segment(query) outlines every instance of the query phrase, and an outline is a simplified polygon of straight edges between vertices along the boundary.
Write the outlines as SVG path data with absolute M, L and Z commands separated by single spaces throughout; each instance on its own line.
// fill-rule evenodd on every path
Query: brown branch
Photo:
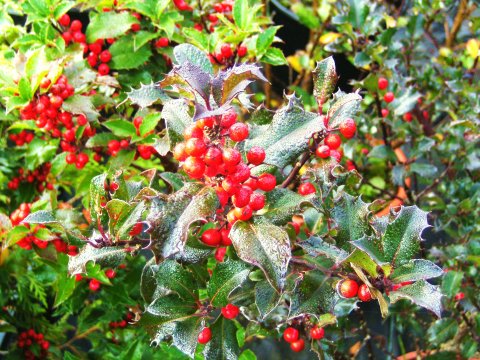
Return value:
M 310 159 L 311 155 L 310 151 L 306 151 L 301 158 L 295 165 L 285 180 L 281 185 L 281 188 L 285 188 L 289 186 L 293 181 L 303 165 Z
M 463 23 L 468 17 L 476 8 L 475 4 L 472 7 L 468 8 L 468 0 L 461 0 L 457 10 L 452 27 L 446 35 L 446 41 L 445 45 L 449 48 L 451 48 L 461 27 Z
M 88 329 L 84 332 L 80 334 L 75 336 L 69 340 L 64 344 L 59 346 L 60 349 L 67 347 L 71 348 L 72 343 L 78 340 L 86 337 L 92 333 L 100 329 L 101 328 L 95 325 Z

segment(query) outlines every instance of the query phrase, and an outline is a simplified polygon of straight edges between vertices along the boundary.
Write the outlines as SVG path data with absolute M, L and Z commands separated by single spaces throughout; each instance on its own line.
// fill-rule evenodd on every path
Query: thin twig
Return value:
M 445 169 L 430 185 L 425 188 L 415 196 L 415 202 L 416 202 L 423 196 L 427 193 L 432 190 L 437 186 L 438 186 L 441 181 L 447 174 L 450 169 L 452 163 L 450 162 Z
M 300 170 L 306 162 L 310 159 L 311 155 L 310 151 L 306 151 L 303 155 L 299 161 L 295 165 L 283 183 L 281 184 L 281 188 L 285 188 L 289 186 L 293 181 Z

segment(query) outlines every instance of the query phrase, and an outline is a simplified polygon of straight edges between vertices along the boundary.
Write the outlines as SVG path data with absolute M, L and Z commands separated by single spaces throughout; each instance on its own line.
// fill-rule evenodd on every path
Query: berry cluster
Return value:
M 193 9 L 190 5 L 185 2 L 185 0 L 173 0 L 173 2 L 176 8 L 181 11 L 192 11 Z
M 345 298 L 352 298 L 357 296 L 360 301 L 367 302 L 371 300 L 372 298 L 370 291 L 367 285 L 363 284 L 359 286 L 355 280 L 350 279 L 346 279 L 341 281 L 337 285 L 337 291 L 339 295 Z
M 286 342 L 290 344 L 290 348 L 295 352 L 300 352 L 304 349 L 305 345 L 305 341 L 300 336 L 299 330 L 293 327 L 287 327 L 283 333 L 283 337 Z M 325 333 L 324 328 L 315 325 L 311 327 L 309 332 L 311 340 L 320 340 L 324 337 Z
M 34 133 L 26 130 L 22 130 L 21 132 L 17 133 L 13 133 L 9 135 L 9 139 L 14 142 L 16 146 L 22 146 L 27 143 L 27 144 L 31 142 L 34 139 L 35 135 Z
M 10 220 L 11 220 L 13 226 L 17 225 L 25 219 L 30 213 L 31 208 L 32 204 L 30 203 L 22 203 L 19 207 L 18 209 L 14 210 L 10 216 Z
M 19 349 L 23 349 L 24 357 L 26 360 L 43 359 L 48 358 L 48 352 L 50 345 L 49 341 L 45 340 L 43 333 L 37 333 L 34 329 L 30 329 L 27 331 L 21 332 L 18 337 L 17 345 Z
M 83 280 L 83 279 L 88 280 L 89 280 L 89 288 L 92 292 L 96 292 L 100 290 L 101 286 L 101 284 L 99 280 L 92 278 L 90 279 L 86 278 L 81 274 L 76 274 L 75 277 L 76 282 L 79 282 Z M 117 276 L 117 272 L 113 269 L 110 268 L 105 270 L 105 274 L 107 278 L 112 279 L 113 279 Z M 119 267 L 119 269 L 124 269 L 126 265 L 122 264 Z
M 382 91 L 387 89 L 389 84 L 388 79 L 384 78 L 385 77 L 380 77 L 378 80 L 378 88 L 381 92 Z M 395 98 L 395 96 L 393 92 L 386 92 L 383 97 L 383 100 L 388 104 L 392 102 Z M 381 114 L 384 118 L 388 116 L 390 111 L 386 108 L 382 108 L 381 110 Z
M 246 46 L 240 45 L 235 49 L 237 50 L 231 48 L 233 47 L 229 44 L 224 44 L 220 46 L 220 51 L 215 54 L 209 54 L 210 63 L 215 64 L 228 65 L 232 65 L 236 57 L 241 58 L 247 55 L 248 50 Z
M 245 163 L 240 152 L 234 147 L 230 147 L 227 142 L 227 137 L 233 142 L 237 143 L 245 140 L 249 134 L 249 129 L 246 124 L 237 122 L 237 114 L 232 110 L 218 117 L 211 117 L 200 120 L 186 129 L 184 133 L 185 142 L 177 144 L 174 150 L 174 158 L 182 163 L 182 168 L 191 179 L 204 179 L 205 183 L 215 188 L 220 203 L 221 209 L 218 213 L 219 224 L 203 232 L 201 239 L 204 244 L 211 246 L 228 246 L 232 244 L 229 235 L 229 229 L 237 220 L 248 221 L 252 216 L 254 211 L 261 210 L 265 204 L 265 196 L 263 192 L 272 191 L 276 185 L 276 179 L 273 175 L 266 173 L 257 177 L 251 175 L 251 167 L 257 166 L 263 163 L 266 155 L 264 149 L 260 147 L 252 147 L 247 153 Z M 224 210 L 229 210 L 226 217 L 221 216 Z M 224 259 L 220 252 L 218 258 Z
M 223 316 L 227 319 L 232 320 L 236 318 L 239 314 L 239 308 L 231 303 L 230 303 L 220 309 Z M 208 327 L 204 327 L 198 335 L 197 340 L 200 344 L 204 344 L 208 343 L 211 339 L 212 337 L 212 333 L 210 328 Z
M 233 4 L 230 2 L 225 1 L 223 2 L 214 4 L 212 9 L 211 10 L 211 11 L 207 16 L 209 23 L 210 21 L 209 29 L 210 33 L 215 31 L 215 27 L 219 24 L 219 20 L 218 15 L 221 14 L 225 16 L 225 18 L 231 21 L 233 20 L 232 14 Z
M 32 171 L 25 171 L 22 167 L 18 171 L 18 176 L 13 178 L 9 181 L 7 185 L 9 189 L 14 190 L 18 189 L 18 188 L 22 182 L 30 183 L 34 184 L 39 192 L 43 192 L 45 188 L 52 191 L 54 187 L 52 182 L 48 182 L 47 179 L 51 169 L 51 163 L 47 162 L 39 167 L 39 168 Z
M 114 330 L 118 328 L 121 329 L 125 328 L 128 324 L 128 323 L 132 321 L 134 317 L 133 313 L 129 312 L 128 312 L 124 318 L 125 319 L 123 319 L 119 321 L 113 321 L 109 323 L 109 326 L 112 332 L 114 332 Z

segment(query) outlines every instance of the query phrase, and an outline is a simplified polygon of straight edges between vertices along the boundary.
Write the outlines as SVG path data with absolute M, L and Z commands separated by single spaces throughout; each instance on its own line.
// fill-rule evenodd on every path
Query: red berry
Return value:
M 69 32 L 63 32 L 65 33 L 61 33 L 63 34 L 61 35 L 63 39 L 67 45 L 72 41 L 72 34 Z
M 202 234 L 201 239 L 204 244 L 211 246 L 217 246 L 220 244 L 221 240 L 221 236 L 220 232 L 216 229 L 208 229 Z
M 88 122 L 87 118 L 83 115 L 82 114 L 77 116 L 77 124 L 80 126 L 85 126 Z
M 236 112 L 232 109 L 222 115 L 220 122 L 220 126 L 224 128 L 229 128 L 234 124 L 235 124 L 237 120 L 237 116 Z
M 234 181 L 231 177 L 226 177 L 222 182 L 222 187 L 230 196 L 236 194 L 239 190 L 241 187 L 241 186 L 238 182 Z
M 360 285 L 360 286 L 358 290 L 358 294 L 357 295 L 360 301 L 367 302 L 373 299 L 372 298 L 372 297 L 369 289 L 367 285 L 365 284 Z
M 108 65 L 104 63 L 103 63 L 99 65 L 98 69 L 98 73 L 103 76 L 108 75 L 108 74 L 110 71 L 110 69 Z
M 232 202 L 234 206 L 238 208 L 242 208 L 248 205 L 249 204 L 252 193 L 252 189 L 246 186 L 241 186 L 241 188 L 237 191 L 235 195 L 232 196 Z
M 296 341 L 291 343 L 290 346 L 292 350 L 292 351 L 296 352 L 300 352 L 304 349 L 305 343 L 303 339 L 299 339 Z
M 339 135 L 337 134 L 330 133 L 324 140 L 325 145 L 326 145 L 331 149 L 335 150 L 339 148 L 341 144 L 341 139 Z
M 313 184 L 309 182 L 305 182 L 307 183 L 302 183 L 298 188 L 298 193 L 303 196 L 305 196 L 316 192 L 316 190 Z
M 73 40 L 74 42 L 81 43 L 85 43 L 86 37 L 85 34 L 84 34 L 80 32 L 75 32 L 72 34 Z M 86 43 L 85 46 L 86 52 L 88 51 L 88 47 L 86 47 Z
M 84 153 L 79 153 L 77 157 L 77 162 L 85 164 L 88 163 L 89 159 L 88 155 Z
M 140 221 L 139 223 L 136 223 L 131 229 L 129 233 L 130 236 L 135 236 L 139 235 L 142 231 L 143 227 L 143 225 Z
M 206 327 L 202 329 L 198 336 L 198 341 L 200 344 L 204 344 L 208 343 L 211 339 L 212 335 L 210 328 Z
M 223 44 L 221 47 L 221 52 L 224 57 L 225 58 L 227 59 L 233 56 L 233 53 L 230 45 L 228 44 Z
M 454 298 L 455 301 L 459 301 L 465 298 L 465 294 L 462 292 L 460 292 L 456 294 Z
M 234 213 L 235 217 L 239 220 L 245 221 L 249 220 L 252 216 L 252 210 L 248 205 L 242 208 L 236 208 L 234 209 Z
M 192 124 L 184 130 L 184 136 L 185 140 L 187 140 L 191 138 L 203 138 L 203 131 L 196 126 L 196 124 Z
M 92 68 L 96 66 L 97 62 L 97 55 L 93 53 L 90 53 L 87 57 L 87 61 L 88 63 Z
M 205 143 L 202 139 L 194 138 L 190 138 L 186 143 L 185 147 L 185 151 L 188 155 L 192 156 L 196 156 L 198 157 L 204 155 L 207 150 L 207 148 Z
M 91 279 L 89 283 L 89 287 L 91 291 L 95 292 L 99 290 L 100 288 L 100 283 L 99 281 L 95 279 Z
M 248 162 L 254 165 L 260 165 L 265 159 L 266 155 L 265 150 L 261 147 L 257 146 L 253 146 L 247 153 L 247 158 Z
M 246 46 L 241 45 L 241 46 L 238 47 L 237 51 L 237 55 L 240 57 L 244 57 L 247 53 L 248 50 Z
M 384 118 L 388 116 L 389 112 L 389 110 L 385 108 L 384 108 L 382 109 L 381 110 L 381 116 L 384 117 Z
M 337 285 L 337 291 L 342 297 L 347 298 L 352 298 L 356 296 L 357 295 L 359 286 L 358 286 L 357 282 L 351 279 L 347 279 L 340 281 Z
M 249 207 L 254 211 L 262 210 L 265 205 L 265 195 L 263 194 L 257 193 L 253 193 L 250 198 Z
M 223 162 L 224 162 L 226 166 L 234 166 L 241 162 L 241 156 L 240 152 L 236 149 L 232 148 L 224 148 L 223 151 L 222 156 Z
M 163 38 L 159 38 L 155 43 L 155 47 L 159 48 L 163 48 L 169 46 L 169 39 L 165 37 L 161 37 Z
M 383 77 L 380 77 L 378 80 L 378 88 L 381 90 L 383 90 L 387 88 L 389 83 L 387 79 Z
M 408 112 L 403 115 L 403 120 L 407 122 L 411 122 L 413 118 L 412 114 Z
M 292 327 L 289 327 L 284 330 L 283 337 L 286 342 L 291 343 L 297 340 L 298 340 L 299 334 L 298 330 Z
M 183 143 L 178 143 L 175 147 L 173 151 L 173 154 L 174 158 L 178 161 L 184 161 L 187 157 L 187 155 L 185 151 L 185 144 Z
M 116 277 L 116 273 L 115 270 L 111 269 L 107 269 L 105 272 L 105 275 L 110 279 L 112 279 Z
M 384 96 L 384 101 L 388 103 L 392 102 L 393 101 L 395 97 L 394 98 L 394 93 L 392 92 L 387 92 Z
M 117 140 L 110 140 L 107 146 L 108 146 L 108 149 L 112 152 L 119 151 L 120 149 L 120 142 Z
M 330 148 L 326 145 L 319 145 L 316 150 L 316 155 L 321 158 L 324 159 L 329 157 L 330 155 Z
M 51 84 L 51 80 L 46 77 L 45 77 L 41 80 L 40 85 L 40 87 L 43 89 L 47 89 L 50 85 Z
M 134 126 L 138 129 L 142 123 L 143 121 L 143 117 L 139 116 L 138 116 L 134 118 L 133 122 Z
M 340 126 L 339 128 L 340 132 L 344 137 L 348 139 L 353 137 L 355 135 L 356 129 L 356 125 L 353 119 L 349 118 L 347 118 Z
M 209 165 L 210 166 L 217 166 L 221 164 L 223 160 L 222 157 L 222 152 L 218 147 L 212 146 L 210 147 L 209 147 L 205 154 L 204 159 L 205 164 Z M 191 138 L 189 141 L 192 140 Z
M 223 316 L 228 319 L 233 319 L 237 317 L 239 313 L 239 308 L 236 306 L 232 304 L 228 304 L 224 307 L 222 307 L 221 311 Z
M 124 149 L 128 148 L 129 146 L 129 141 L 125 139 L 122 139 L 120 142 L 120 147 Z
M 58 21 L 62 26 L 67 27 L 70 23 L 70 16 L 67 14 L 63 14 L 58 20 Z
M 102 51 L 102 44 L 95 42 L 96 43 L 89 44 L 89 46 L 88 47 L 91 52 L 95 54 L 100 54 Z
M 82 280 L 83 278 L 84 277 L 80 274 L 76 274 L 75 277 L 75 281 L 78 282 Z
M 232 140 L 238 142 L 245 140 L 248 136 L 249 134 L 249 130 L 247 125 L 243 123 L 234 123 L 229 129 L 229 135 Z
M 66 157 L 66 163 L 69 164 L 74 164 L 76 161 L 76 155 L 73 153 L 68 153 Z
M 189 176 L 194 179 L 198 179 L 202 177 L 205 171 L 205 166 L 204 162 L 200 159 L 195 157 L 190 156 L 185 160 L 184 165 L 184 169 Z
M 227 250 L 225 247 L 218 247 L 215 252 L 215 256 L 214 254 L 215 259 L 219 262 L 223 262 L 224 260 L 225 255 Z
M 325 329 L 317 326 L 314 326 L 310 331 L 310 335 L 312 339 L 319 340 L 323 338 L 325 333 Z
M 275 176 L 271 174 L 266 173 L 261 175 L 260 175 L 258 179 L 258 187 L 262 190 L 267 192 L 271 191 L 275 188 L 276 184 L 276 180 Z
M 232 242 L 230 238 L 229 237 L 229 232 L 230 232 L 227 228 L 223 228 L 220 232 L 221 236 L 221 245 L 228 246 L 232 245 Z
M 215 188 L 217 195 L 219 199 L 220 205 L 221 207 L 225 206 L 228 202 L 229 198 L 229 194 L 221 187 L 220 188 L 219 186 Z
M 82 25 L 81 21 L 77 20 L 73 20 L 71 24 L 70 29 L 72 32 L 78 32 L 82 30 Z
M 112 57 L 110 52 L 109 50 L 105 50 L 100 53 L 99 57 L 101 61 L 101 62 L 106 63 L 110 61 Z

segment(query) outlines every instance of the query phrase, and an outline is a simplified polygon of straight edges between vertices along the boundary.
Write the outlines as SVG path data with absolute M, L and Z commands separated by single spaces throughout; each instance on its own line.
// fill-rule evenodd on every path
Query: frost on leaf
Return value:
M 141 108 L 144 108 L 150 106 L 160 100 L 165 102 L 168 98 L 164 92 L 161 88 L 159 84 L 153 83 L 147 85 L 141 84 L 140 89 L 133 89 L 129 92 L 127 92 L 127 98 L 132 104 L 137 105 Z

